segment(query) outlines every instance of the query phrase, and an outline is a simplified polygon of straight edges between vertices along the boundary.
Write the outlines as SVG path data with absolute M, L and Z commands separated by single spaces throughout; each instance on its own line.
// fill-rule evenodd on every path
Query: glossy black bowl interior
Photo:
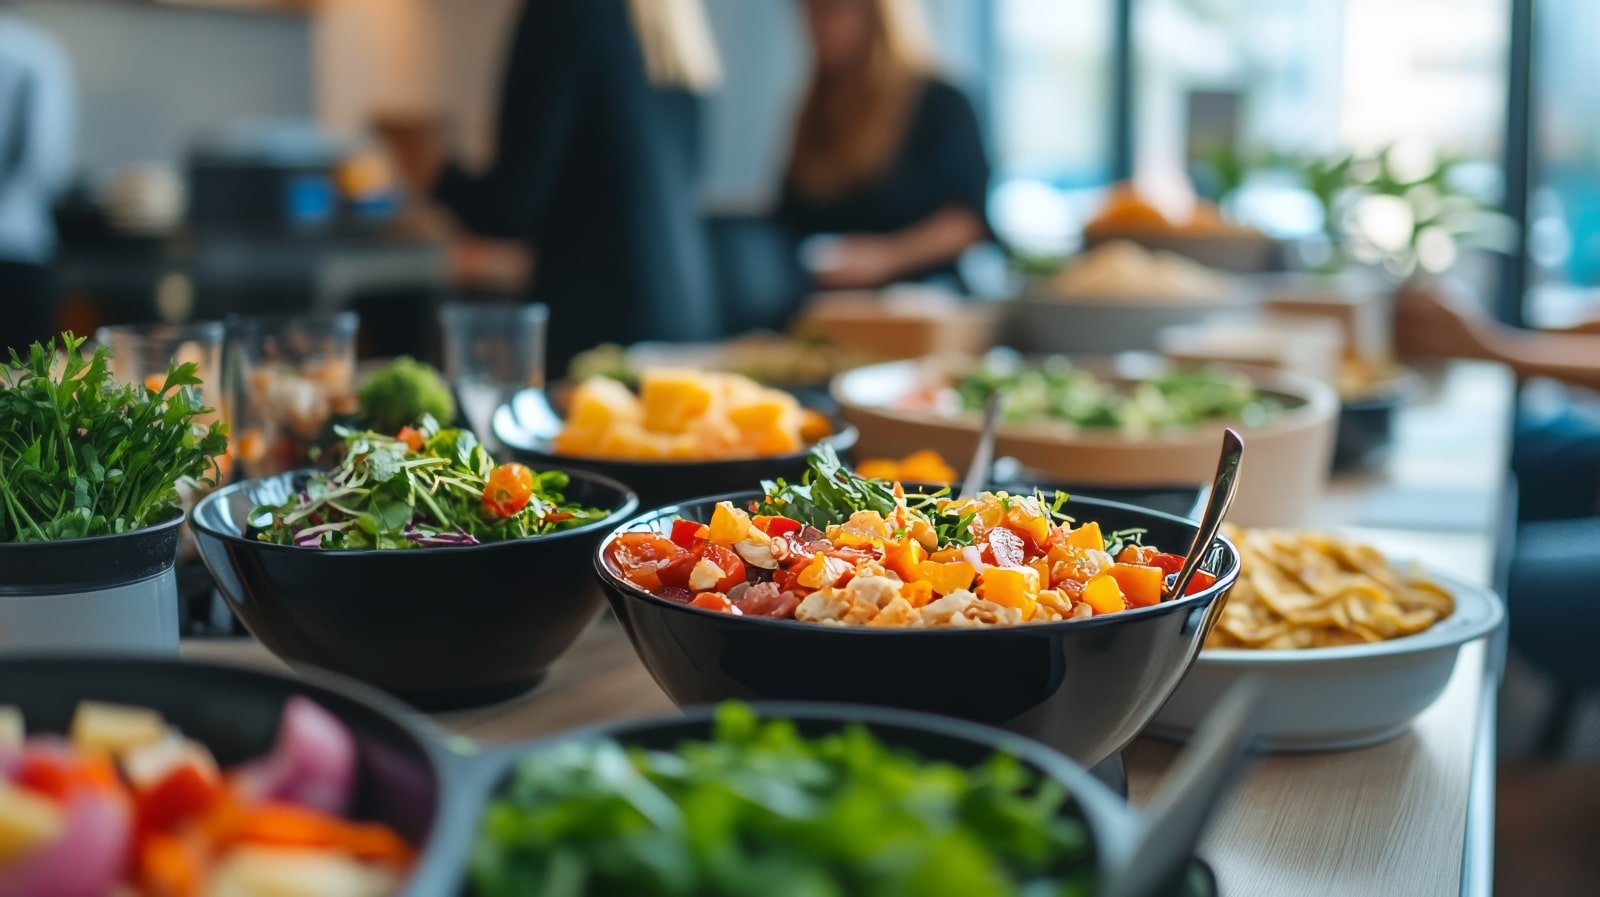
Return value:
M 365 695 L 344 685 L 330 687 L 237 667 L 153 659 L 56 656 L 0 659 L 0 704 L 19 707 L 30 733 L 66 733 L 77 704 L 88 699 L 155 709 L 187 736 L 208 746 L 224 767 L 259 758 L 273 748 L 284 703 L 292 695 L 304 695 L 339 717 L 350 729 L 358 746 L 359 766 L 353 817 L 388 823 L 410 842 L 426 851 L 439 837 L 449 762 L 426 727 L 409 721 L 381 696 Z
M 1174 690 L 1199 651 L 1210 616 L 1238 575 L 1238 555 L 1225 539 L 1215 545 L 1203 568 L 1219 577 L 1211 588 L 1174 601 L 1083 620 L 976 629 L 886 629 L 830 626 L 719 614 L 658 598 L 624 581 L 606 560 L 607 539 L 594 559 L 612 606 L 648 671 L 679 706 L 713 703 L 725 699 L 859 703 L 929 712 L 999 726 L 1039 739 L 1086 766 L 1094 766 L 1120 750 L 1141 731 Z M 1144 543 L 1177 553 L 1185 553 L 1197 529 L 1191 521 L 1149 510 L 1094 499 L 1072 498 L 1063 510 L 1080 521 L 1097 520 L 1105 531 L 1145 527 Z M 652 511 L 625 524 L 622 530 L 651 529 L 666 533 L 677 516 L 706 521 L 718 499 L 710 498 Z M 745 503 L 755 492 L 722 497 Z
M 245 535 L 248 514 L 258 505 L 279 504 L 297 492 L 309 472 L 304 471 L 233 485 L 208 496 L 196 508 L 192 519 L 200 551 L 226 601 L 255 637 L 286 661 L 339 672 L 395 694 L 426 710 L 451 709 L 502 700 L 533 687 L 603 606 L 588 559 L 609 530 L 637 509 L 637 498 L 620 483 L 583 471 L 571 471 L 568 500 L 615 511 L 607 519 L 548 536 L 486 545 L 379 551 L 334 551 L 267 544 Z

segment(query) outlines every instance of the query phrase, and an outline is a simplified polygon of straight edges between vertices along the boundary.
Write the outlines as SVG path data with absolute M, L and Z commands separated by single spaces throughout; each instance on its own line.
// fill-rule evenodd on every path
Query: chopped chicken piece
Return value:
M 806 622 L 839 622 L 851 608 L 851 603 L 842 590 L 826 588 L 811 593 L 805 597 L 795 609 L 795 619 Z
M 920 612 L 903 597 L 897 595 L 894 599 L 887 604 L 867 625 L 887 627 L 917 627 L 921 625 L 922 619 Z

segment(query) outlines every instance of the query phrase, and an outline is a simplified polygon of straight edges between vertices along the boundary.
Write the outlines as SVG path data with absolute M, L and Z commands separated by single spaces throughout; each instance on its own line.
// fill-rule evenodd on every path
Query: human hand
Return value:
M 436 121 L 416 118 L 383 117 L 374 122 L 374 129 L 383 141 L 401 178 L 407 186 L 418 192 L 430 191 L 448 157 L 441 128 Z
M 1393 327 L 1394 348 L 1399 357 L 1425 359 L 1456 358 L 1499 358 L 1500 325 L 1486 315 L 1464 307 L 1462 303 L 1443 294 L 1437 286 L 1423 283 L 1404 285 L 1396 292 Z
M 822 289 L 840 290 L 849 289 L 871 289 L 889 285 L 902 273 L 892 238 L 875 235 L 853 235 L 840 238 L 820 253 L 812 272 L 815 284 Z

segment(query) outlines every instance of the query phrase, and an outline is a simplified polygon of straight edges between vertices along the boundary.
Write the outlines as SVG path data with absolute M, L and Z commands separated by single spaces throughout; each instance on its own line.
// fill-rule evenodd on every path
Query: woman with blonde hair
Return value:
M 701 0 L 526 0 L 511 42 L 500 101 L 494 163 L 482 174 L 442 164 L 442 153 L 426 146 L 395 145 L 401 165 L 470 231 L 486 236 L 525 240 L 534 257 L 530 299 L 550 306 L 546 355 L 552 375 L 560 376 L 573 355 L 603 342 L 701 340 L 721 335 L 704 220 L 699 209 L 702 95 L 717 86 L 721 71 Z
M 838 237 L 812 275 L 821 288 L 873 288 L 900 281 L 956 276 L 955 262 L 967 248 L 989 236 L 985 213 L 989 168 L 977 119 L 965 95 L 938 77 L 918 0 L 801 0 L 813 55 L 813 71 L 796 126 L 778 214 L 797 241 L 821 234 Z

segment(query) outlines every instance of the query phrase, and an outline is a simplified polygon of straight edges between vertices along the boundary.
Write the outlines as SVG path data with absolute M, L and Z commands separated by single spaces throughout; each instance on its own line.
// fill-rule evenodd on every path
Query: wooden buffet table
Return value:
M 1334 754 L 1280 755 L 1263 760 L 1249 772 L 1227 804 L 1200 852 L 1216 869 L 1224 897 L 1403 894 L 1412 897 L 1489 894 L 1492 872 L 1494 717 L 1503 637 L 1465 647 L 1445 693 L 1404 736 L 1373 748 Z M 1508 372 L 1486 364 L 1456 364 L 1430 375 L 1428 397 L 1399 416 L 1394 449 L 1378 470 L 1337 479 L 1311 522 L 1346 530 L 1399 556 L 1413 556 L 1473 583 L 1495 584 L 1507 510 L 1505 488 L 1514 387 Z M 598 622 L 554 668 L 548 680 L 528 696 L 492 707 L 434 717 L 446 729 L 491 743 L 519 740 L 606 720 L 671 711 L 672 705 L 639 663 L 618 626 Z M 1125 751 L 1134 802 L 1146 799 L 1178 751 L 1173 745 L 1142 739 Z M 274 663 L 255 642 L 193 642 L 183 647 L 186 658 Z

